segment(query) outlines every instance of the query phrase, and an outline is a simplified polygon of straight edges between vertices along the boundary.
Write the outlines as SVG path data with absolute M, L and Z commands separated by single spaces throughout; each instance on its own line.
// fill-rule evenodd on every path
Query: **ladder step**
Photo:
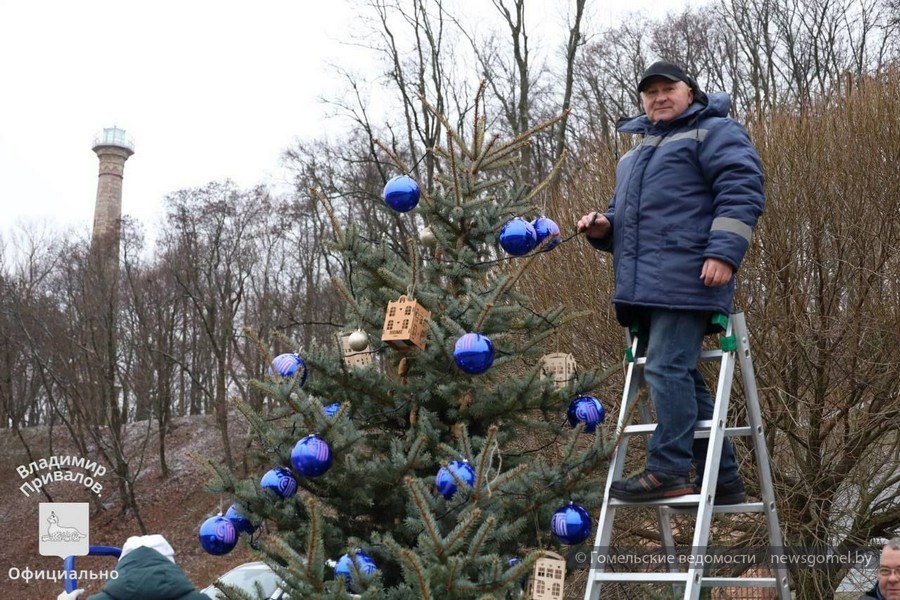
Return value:
M 654 431 L 657 425 L 656 423 L 641 424 L 629 425 L 624 428 L 624 435 L 650 434 Z M 725 427 L 725 433 L 726 437 L 744 437 L 752 435 L 752 428 L 748 426 L 740 427 Z M 710 434 L 711 420 L 702 420 L 697 422 L 695 433 L 695 438 L 708 438 Z
M 686 583 L 690 574 L 687 572 L 650 573 L 644 572 L 617 572 L 595 571 L 592 574 L 592 580 L 599 582 L 625 582 L 648 583 Z
M 760 577 L 756 578 L 744 577 L 705 577 L 701 579 L 701 587 L 736 587 L 773 588 L 777 587 L 777 579 L 773 577 Z
M 687 572 L 650 573 L 644 572 L 604 572 L 593 572 L 592 577 L 595 582 L 649 583 L 686 583 L 691 574 Z M 755 578 L 745 577 L 704 577 L 700 579 L 701 587 L 736 587 L 773 588 L 777 587 L 777 579 L 772 577 L 759 577 Z
M 629 501 L 612 498 L 609 499 L 608 506 L 613 507 L 667 506 L 673 508 L 672 512 L 680 513 L 696 513 L 700 498 L 700 494 L 690 494 L 672 498 L 644 501 Z M 713 513 L 740 513 L 763 512 L 765 507 L 762 502 L 753 502 L 729 505 L 713 505 Z
M 708 362 L 720 360 L 723 354 L 722 349 L 717 349 L 715 350 L 710 350 L 702 351 L 699 358 L 699 362 Z M 638 365 L 644 365 L 646 362 L 646 357 L 638 357 L 634 362 Z

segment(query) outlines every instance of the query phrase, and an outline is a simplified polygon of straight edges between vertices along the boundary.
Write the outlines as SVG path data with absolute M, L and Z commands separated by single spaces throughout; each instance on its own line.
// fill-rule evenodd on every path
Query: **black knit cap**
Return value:
M 690 86 L 696 85 L 690 77 L 686 73 L 683 68 L 674 63 L 666 61 L 659 61 L 654 63 L 644 72 L 643 76 L 638 85 L 638 91 L 642 92 L 651 78 L 656 77 L 662 77 L 674 81 L 681 81 Z

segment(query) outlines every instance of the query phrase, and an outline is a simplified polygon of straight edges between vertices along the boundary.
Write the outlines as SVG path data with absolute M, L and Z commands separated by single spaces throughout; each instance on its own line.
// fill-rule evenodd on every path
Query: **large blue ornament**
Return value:
M 225 516 L 232 524 L 238 533 L 246 533 L 251 535 L 256 531 L 257 527 L 245 516 L 241 513 L 240 508 L 237 504 L 232 504 L 226 512 Z
M 493 344 L 489 338 L 478 333 L 467 333 L 457 340 L 453 353 L 454 361 L 459 368 L 466 373 L 473 375 L 484 373 L 492 366 L 494 359 L 494 349 Z
M 388 181 L 383 190 L 383 198 L 387 205 L 392 209 L 398 212 L 408 212 L 417 206 L 420 198 L 420 190 L 416 181 L 405 175 L 394 177 Z
M 334 417 L 339 411 L 341 407 L 341 403 L 336 402 L 323 407 L 325 416 L 330 419 Z
M 554 512 L 551 521 L 551 531 L 562 544 L 575 545 L 585 541 L 589 536 L 592 528 L 590 514 L 581 506 L 571 502 Z
M 537 246 L 541 245 L 545 239 L 550 238 L 543 250 L 548 251 L 560 243 L 560 229 L 556 222 L 544 216 L 540 216 L 531 223 L 537 235 Z
M 449 500 L 454 496 L 457 490 L 457 482 L 452 475 L 454 474 L 462 481 L 466 483 L 471 488 L 474 484 L 476 475 L 474 470 L 467 461 L 451 461 L 447 467 L 441 467 L 435 477 L 435 485 L 439 493 L 445 498 Z
M 325 473 L 332 465 L 333 457 L 329 444 L 324 440 L 313 434 L 305 437 L 297 442 L 291 453 L 291 461 L 294 468 L 299 474 L 308 477 L 316 477 Z
M 285 353 L 275 357 L 268 371 L 269 375 L 276 374 L 284 378 L 292 378 L 296 376 L 299 370 L 298 383 L 301 388 L 305 383 L 307 378 L 308 372 L 305 362 L 299 354 L 293 353 Z
M 201 547 L 208 553 L 214 555 L 223 555 L 228 553 L 233 550 L 237 542 L 238 534 L 234 526 L 230 520 L 222 516 L 215 516 L 207 519 L 200 525 L 198 537 Z
M 499 235 L 499 242 L 502 248 L 508 253 L 515 256 L 525 255 L 537 246 L 538 240 L 534 227 L 530 223 L 519 217 L 516 217 L 505 224 L 502 228 Z
M 281 467 L 275 467 L 267 472 L 262 478 L 260 484 L 262 488 L 270 490 L 282 498 L 290 498 L 297 492 L 297 482 L 293 475 L 288 469 Z
M 602 423 L 605 418 L 605 410 L 600 401 L 594 396 L 585 395 L 579 396 L 572 400 L 567 411 L 567 416 L 569 424 L 574 427 L 580 422 L 585 424 L 584 431 L 590 433 L 594 432 L 598 424 Z
M 344 577 L 348 590 L 352 590 L 353 579 L 352 572 L 352 565 L 354 561 L 359 572 L 366 576 L 372 575 L 377 569 L 377 567 L 372 559 L 364 551 L 358 550 L 355 553 L 355 562 L 349 553 L 342 555 L 335 565 L 335 578 Z

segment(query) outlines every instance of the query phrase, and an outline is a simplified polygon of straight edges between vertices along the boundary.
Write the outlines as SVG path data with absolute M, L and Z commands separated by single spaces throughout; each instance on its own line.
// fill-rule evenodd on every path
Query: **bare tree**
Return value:
M 245 299 L 246 283 L 259 258 L 253 242 L 258 235 L 261 218 L 270 208 L 269 197 L 262 187 L 241 193 L 231 182 L 210 184 L 200 189 L 179 191 L 166 197 L 166 228 L 160 244 L 173 259 L 174 279 L 189 305 L 200 335 L 210 354 L 200 351 L 180 365 L 189 374 L 193 390 L 207 398 L 213 410 L 223 443 L 224 461 L 233 470 L 234 464 L 228 429 L 228 395 L 235 337 L 241 325 L 237 318 Z

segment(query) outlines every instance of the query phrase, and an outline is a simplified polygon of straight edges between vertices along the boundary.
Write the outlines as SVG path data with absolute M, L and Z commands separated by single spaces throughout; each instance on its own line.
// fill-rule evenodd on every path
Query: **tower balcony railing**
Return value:
M 99 133 L 94 136 L 92 148 L 104 146 L 112 146 L 124 148 L 134 153 L 134 141 L 132 137 L 126 134 L 125 130 L 114 127 L 112 128 L 105 128 Z

